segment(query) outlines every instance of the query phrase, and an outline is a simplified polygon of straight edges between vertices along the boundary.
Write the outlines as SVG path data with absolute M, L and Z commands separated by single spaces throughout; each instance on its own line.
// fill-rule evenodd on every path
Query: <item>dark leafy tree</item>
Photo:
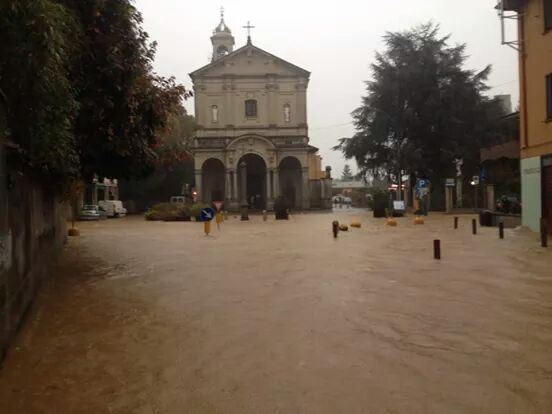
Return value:
M 142 17 L 129 0 L 63 0 L 73 13 L 82 29 L 77 41 L 79 53 L 74 61 L 72 75 L 75 80 L 75 90 L 80 109 L 75 126 L 75 130 L 84 178 L 89 179 L 94 175 L 124 178 L 145 176 L 153 171 L 157 155 L 154 150 L 156 143 L 156 132 L 165 127 L 168 117 L 186 93 L 183 87 L 175 83 L 174 78 L 166 79 L 152 73 L 152 66 L 156 44 L 149 42 L 148 35 L 141 27 Z
M 186 114 L 181 106 L 173 113 L 169 115 L 169 119 L 164 129 L 158 133 L 157 142 L 155 149 L 157 157 L 153 174 L 144 179 L 124 180 L 120 181 L 120 195 L 123 200 L 133 202 L 135 210 L 144 210 L 155 203 L 168 201 L 171 196 L 182 194 L 183 188 L 186 183 L 191 184 L 194 177 L 193 163 L 189 151 L 196 128 L 195 117 Z
M 386 51 L 376 54 L 372 67 L 373 79 L 366 83 L 366 94 L 362 99 L 362 105 L 352 113 L 357 132 L 351 138 L 342 138 L 334 149 L 342 151 L 346 158 L 356 160 L 361 173 L 396 180 L 406 174 L 412 175 L 417 174 L 429 177 L 443 177 L 454 172 L 453 161 L 462 157 L 466 170 L 477 170 L 479 150 L 498 140 L 498 134 L 494 121 L 501 112 L 498 102 L 485 97 L 484 92 L 488 89 L 485 83 L 491 70 L 490 65 L 479 72 L 463 68 L 466 60 L 465 45 L 449 46 L 449 36 L 439 37 L 439 26 L 429 23 L 406 32 L 388 33 L 384 36 Z
M 33 1 L 13 0 L 0 2 L 0 89 L 5 98 L 6 106 L 6 131 L 2 131 L 17 149 L 17 157 L 10 157 L 11 161 L 17 163 L 19 168 L 28 168 L 37 172 L 37 176 L 54 180 L 66 180 L 78 175 L 79 163 L 73 132 L 73 124 L 79 106 L 73 94 L 69 71 L 71 55 L 74 51 L 71 39 L 76 27 L 75 22 L 59 2 L 51 0 L 37 0 Z
M 164 129 L 170 117 L 181 104 L 182 99 L 191 96 L 172 78 L 164 78 L 155 74 L 152 69 L 155 47 L 141 27 L 142 19 L 130 0 L 7 0 L 0 3 L 0 91 L 6 102 L 6 130 L 2 132 L 16 150 L 10 152 L 9 161 L 38 173 L 34 175 L 54 184 L 67 183 L 69 188 L 75 187 L 72 182 L 81 178 L 88 182 L 94 174 L 116 178 L 145 176 L 153 171 L 159 156 L 157 138 Z

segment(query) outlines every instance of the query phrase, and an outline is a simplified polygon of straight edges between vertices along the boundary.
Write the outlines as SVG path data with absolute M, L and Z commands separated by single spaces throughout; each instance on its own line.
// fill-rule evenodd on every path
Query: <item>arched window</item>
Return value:
M 284 115 L 284 120 L 287 124 L 288 123 L 291 121 L 291 108 L 290 104 L 286 103 L 283 107 Z
M 245 114 L 247 118 L 256 118 L 257 116 L 257 101 L 253 99 L 250 99 L 245 101 Z
M 212 105 L 211 110 L 212 122 L 217 124 L 219 116 L 218 110 L 218 106 L 216 105 Z
M 217 56 L 218 58 L 226 56 L 229 52 L 226 46 L 222 45 L 217 48 Z

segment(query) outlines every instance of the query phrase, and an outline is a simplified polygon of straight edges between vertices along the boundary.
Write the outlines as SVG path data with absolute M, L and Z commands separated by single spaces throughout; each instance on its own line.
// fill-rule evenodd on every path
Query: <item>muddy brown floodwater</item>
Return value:
M 262 221 L 260 215 L 245 223 L 232 218 L 206 238 L 199 223 L 146 222 L 137 217 L 81 224 L 82 236 L 70 240 L 59 263 L 53 269 L 54 276 L 46 281 L 0 372 L 0 412 L 4 414 L 71 413 L 552 413 L 552 249 L 541 249 L 534 234 L 508 229 L 505 240 L 498 240 L 496 229 L 482 229 L 473 237 L 469 217 L 461 216 L 459 230 L 452 230 L 452 216 L 431 215 L 424 226 L 414 226 L 411 218 L 399 219 L 398 228 L 388 228 L 365 212 L 347 210 L 333 214 L 294 215 L 289 222 Z M 346 224 L 358 218 L 364 226 L 332 238 L 331 223 L 335 217 Z M 433 238 L 442 239 L 442 261 L 432 260 Z

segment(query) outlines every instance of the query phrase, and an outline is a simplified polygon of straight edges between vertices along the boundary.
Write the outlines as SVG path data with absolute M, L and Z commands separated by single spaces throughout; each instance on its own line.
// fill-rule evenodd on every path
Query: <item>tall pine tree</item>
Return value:
M 439 37 L 439 26 L 430 23 L 405 32 L 387 33 L 384 37 L 386 50 L 376 54 L 372 69 L 373 78 L 366 83 L 366 94 L 362 99 L 362 105 L 352 113 L 354 124 L 357 132 L 351 138 L 342 138 L 334 149 L 341 150 L 347 159 L 355 159 L 361 173 L 397 180 L 404 175 L 421 175 L 438 180 L 454 173 L 453 161 L 458 158 L 464 159 L 465 173 L 477 173 L 480 149 L 496 141 L 498 137 L 494 121 L 501 112 L 499 103 L 483 95 L 488 88 L 485 83 L 491 70 L 490 65 L 479 72 L 463 68 L 466 60 L 465 45 L 449 46 L 449 36 Z

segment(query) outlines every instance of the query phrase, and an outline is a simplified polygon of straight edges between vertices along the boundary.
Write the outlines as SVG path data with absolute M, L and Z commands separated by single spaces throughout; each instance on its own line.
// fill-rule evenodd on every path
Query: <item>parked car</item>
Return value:
M 99 207 L 104 209 L 108 217 L 124 217 L 128 211 L 123 207 L 122 201 L 118 200 L 102 200 L 97 203 Z
M 81 219 L 79 220 L 98 220 L 101 218 L 102 214 L 101 214 L 99 206 L 95 205 L 84 205 L 81 210 L 79 218 Z
M 521 203 L 518 197 L 514 195 L 503 195 L 497 199 L 496 204 L 496 210 L 503 213 L 510 214 L 521 214 Z
M 186 200 L 185 196 L 172 196 L 170 199 L 170 203 L 173 204 L 186 204 Z

